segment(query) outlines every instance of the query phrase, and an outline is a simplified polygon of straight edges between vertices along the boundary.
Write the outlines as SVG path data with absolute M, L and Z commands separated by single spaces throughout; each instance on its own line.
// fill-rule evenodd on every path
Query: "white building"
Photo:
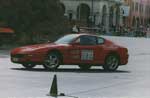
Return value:
M 123 24 L 122 21 L 122 16 L 123 12 L 121 8 L 121 5 L 123 5 L 123 0 L 60 0 L 60 2 L 61 2 L 65 12 L 65 16 L 66 14 L 70 20 L 75 20 L 80 21 L 81 24 L 83 24 L 87 25 L 91 23 L 97 26 L 103 26 L 107 32 L 108 30 L 109 32 L 109 28 L 113 26 L 121 26 Z

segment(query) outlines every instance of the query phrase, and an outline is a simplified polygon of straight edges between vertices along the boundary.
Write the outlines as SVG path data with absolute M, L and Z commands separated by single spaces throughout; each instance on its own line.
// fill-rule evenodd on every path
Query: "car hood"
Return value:
M 62 44 L 48 43 L 44 44 L 40 44 L 25 46 L 13 49 L 11 52 L 12 53 L 28 53 L 26 52 L 30 53 L 29 52 L 37 51 L 42 49 L 42 50 L 46 49 L 44 50 L 51 48 L 59 47 L 60 46 L 65 46 Z

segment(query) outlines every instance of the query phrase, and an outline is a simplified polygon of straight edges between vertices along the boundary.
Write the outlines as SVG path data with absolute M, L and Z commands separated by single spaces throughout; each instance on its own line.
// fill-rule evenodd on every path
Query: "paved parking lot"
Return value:
M 52 81 L 54 74 L 57 74 L 58 83 L 58 87 L 59 93 L 63 93 L 81 98 L 149 98 L 150 96 L 150 84 L 149 86 L 150 80 L 150 65 L 149 67 L 150 61 L 150 55 L 148 50 L 145 50 L 145 48 L 135 49 L 137 51 L 132 51 L 132 47 L 141 47 L 137 45 L 138 42 L 132 45 L 128 44 L 130 55 L 129 63 L 125 66 L 120 67 L 117 72 L 107 72 L 103 71 L 101 67 L 93 67 L 91 70 L 87 71 L 80 70 L 77 66 L 63 66 L 58 69 L 59 70 L 53 71 L 47 71 L 42 68 L 44 67 L 38 66 L 32 70 L 27 70 L 18 64 L 14 64 L 10 62 L 9 54 L 9 50 L 0 50 L 0 97 L 3 98 L 27 98 L 46 97 L 46 94 L 49 92 Z M 146 47 L 142 42 L 143 47 Z M 116 38 L 113 39 L 116 40 Z M 120 41 L 123 42 L 125 41 Z M 132 46 L 135 45 L 137 46 Z

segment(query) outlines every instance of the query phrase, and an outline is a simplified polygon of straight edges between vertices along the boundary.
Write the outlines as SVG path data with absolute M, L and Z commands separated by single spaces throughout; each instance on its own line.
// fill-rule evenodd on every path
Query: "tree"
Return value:
M 17 32 L 18 37 L 22 37 L 25 35 L 31 39 L 34 37 L 32 32 L 43 32 L 41 33 L 48 32 L 54 39 L 54 36 L 59 35 L 61 34 L 59 33 L 64 33 L 66 29 L 65 22 L 64 14 L 59 1 L 57 0 L 0 0 L 0 21 L 2 21 L 6 22 L 7 25 L 12 28 Z M 33 40 L 29 40 L 31 41 Z

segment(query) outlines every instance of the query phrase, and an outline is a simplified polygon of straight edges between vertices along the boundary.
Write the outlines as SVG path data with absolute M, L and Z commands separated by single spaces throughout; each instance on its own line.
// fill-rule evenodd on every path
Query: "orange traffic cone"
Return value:
M 57 80 L 57 76 L 55 74 L 53 80 L 50 90 L 50 91 L 48 95 L 48 96 L 57 97 L 58 95 Z

